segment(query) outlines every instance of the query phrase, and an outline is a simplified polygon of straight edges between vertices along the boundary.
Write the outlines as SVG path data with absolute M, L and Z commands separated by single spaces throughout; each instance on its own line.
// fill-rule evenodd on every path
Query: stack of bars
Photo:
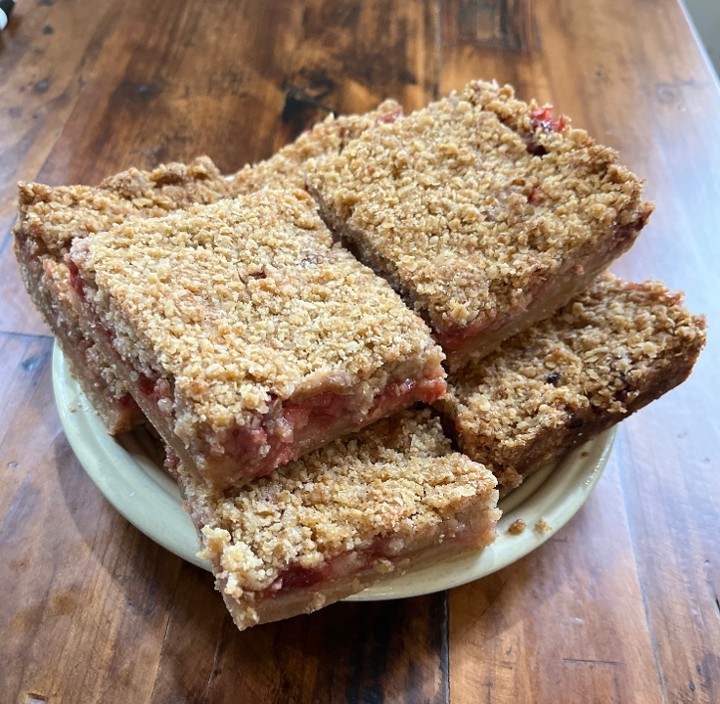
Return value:
M 498 496 L 518 486 L 529 473 L 655 399 L 687 377 L 705 341 L 704 320 L 685 311 L 681 297 L 656 281 L 630 285 L 602 271 L 632 244 L 651 213 L 638 178 L 619 163 L 616 154 L 544 107 L 516 100 L 511 87 L 479 82 L 407 116 L 393 100 L 362 116 L 330 117 L 270 158 L 224 179 L 209 159 L 121 173 L 94 187 L 20 184 L 20 214 L 15 230 L 16 253 L 27 289 L 56 336 L 70 369 L 113 434 L 150 422 L 167 448 L 167 467 L 177 480 L 228 608 L 239 628 L 312 611 L 417 564 L 488 545 L 495 537 Z

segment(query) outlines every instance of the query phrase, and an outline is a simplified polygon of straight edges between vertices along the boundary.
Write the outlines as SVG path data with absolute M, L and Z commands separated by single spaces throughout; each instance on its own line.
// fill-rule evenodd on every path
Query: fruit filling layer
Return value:
M 269 413 L 256 415 L 247 422 L 234 425 L 220 433 L 213 432 L 201 433 L 195 441 L 183 442 L 181 438 L 174 437 L 178 419 L 174 388 L 170 380 L 155 372 L 136 372 L 136 399 L 160 428 L 164 425 L 166 441 L 195 465 L 203 476 L 217 486 L 241 484 L 255 477 L 262 476 L 337 437 L 360 429 L 396 411 L 419 402 L 430 404 L 443 397 L 446 391 L 445 373 L 441 363 L 427 363 L 418 377 L 404 376 L 390 379 L 371 399 L 349 385 L 347 392 L 325 391 L 282 402 L 272 399 Z M 84 283 L 73 261 L 68 258 L 69 282 L 85 305 L 92 307 L 87 299 Z M 116 336 L 99 322 L 97 329 L 113 350 Z M 330 375 L 335 386 L 338 375 Z
M 342 553 L 324 561 L 317 567 L 307 568 L 296 562 L 291 564 L 267 587 L 260 593 L 267 598 L 275 598 L 291 592 L 321 585 L 345 583 L 355 575 L 371 571 L 391 573 L 398 562 L 417 556 L 418 551 L 425 551 L 436 546 L 436 542 L 426 535 L 422 541 L 402 541 L 393 536 L 377 536 L 367 548 Z M 448 520 L 444 531 L 438 531 L 438 536 L 443 532 L 453 543 L 446 548 L 446 555 L 482 546 L 492 537 L 494 520 L 489 517 L 482 520 L 476 520 L 470 524 L 462 524 L 455 520 Z
M 427 377 L 392 379 L 375 395 L 370 404 L 359 394 L 328 391 L 315 394 L 298 401 L 290 400 L 283 404 L 274 404 L 276 411 L 257 417 L 257 422 L 233 426 L 220 437 L 209 438 L 205 447 L 198 447 L 198 464 L 206 463 L 205 468 L 211 480 L 218 485 L 228 485 L 264 475 L 338 436 L 361 428 L 399 409 L 405 408 L 419 402 L 430 404 L 445 395 L 446 385 L 443 368 L 438 365 Z M 152 404 L 158 415 L 174 422 L 174 404 L 171 385 L 166 379 L 140 374 L 137 387 L 144 399 Z

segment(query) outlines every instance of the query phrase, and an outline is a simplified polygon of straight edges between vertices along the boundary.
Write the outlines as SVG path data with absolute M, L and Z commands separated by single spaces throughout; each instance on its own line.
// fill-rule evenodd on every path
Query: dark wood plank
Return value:
M 49 183 L 92 182 L 131 164 L 147 168 L 168 160 L 186 160 L 205 152 L 226 172 L 234 171 L 247 162 L 264 158 L 328 112 L 366 111 L 386 97 L 395 97 L 416 108 L 438 91 L 437 17 L 432 3 L 415 1 L 393 11 L 384 3 L 363 3 L 356 0 L 332 3 L 325 0 L 293 5 L 217 0 L 200 4 L 154 3 L 138 13 L 127 7 L 115 32 L 105 43 L 105 49 L 67 127 L 40 176 Z M 233 41 L 216 41 L 220 30 Z M 155 32 L 157 26 L 169 27 L 166 33 Z
M 717 388 L 718 345 L 712 343 L 692 380 L 685 387 L 626 423 L 629 439 L 623 455 L 623 481 L 629 518 L 632 523 L 637 563 L 661 674 L 668 700 L 682 702 L 711 702 L 720 699 L 720 568 L 717 545 L 720 521 L 717 455 L 711 449 L 720 445 L 715 411 L 709 418 L 700 409 L 712 409 L 713 400 L 708 397 L 708 387 Z
M 172 598 L 180 562 L 136 531 L 108 505 L 80 467 L 60 430 L 52 397 L 49 362 L 53 341 L 17 335 L 0 335 L 0 353 L 3 359 L 0 389 L 5 416 L 0 431 L 0 465 L 3 477 L 0 507 L 2 526 L 0 533 L 0 582 L 3 586 L 3 605 L 0 611 L 0 690 L 7 701 L 25 702 L 29 697 L 44 701 L 146 701 L 152 688 L 167 618 L 166 606 Z
M 331 111 L 337 113 L 363 112 L 371 109 L 386 97 L 396 98 L 408 110 L 416 109 L 437 96 L 440 68 L 439 18 L 435 2 L 428 0 L 412 0 L 394 5 L 381 1 L 344 0 L 332 3 L 325 0 L 312 0 L 304 5 L 301 28 L 288 61 L 283 67 L 287 75 L 281 128 L 277 133 L 273 147 L 278 148 L 294 138 L 310 124 Z
M 454 90 L 459 90 L 472 79 L 496 80 L 501 83 L 511 83 L 521 96 L 527 96 L 528 87 L 540 92 L 538 99 L 545 99 L 542 68 L 539 64 L 541 39 L 537 25 L 537 4 L 530 0 L 502 0 L 498 2 L 475 2 L 464 0 L 452 0 L 441 4 L 442 66 L 440 81 L 440 94 L 445 95 Z
M 237 701 L 239 682 L 248 701 L 300 704 L 318 702 L 365 702 L 398 701 L 438 703 L 446 702 L 448 696 L 447 661 L 437 657 L 446 640 L 444 595 L 375 604 L 336 604 L 318 613 L 294 618 L 281 623 L 263 625 L 242 633 L 238 632 L 216 594 L 210 609 L 206 600 L 205 576 L 188 566 L 170 613 L 157 682 L 151 702 L 159 704 L 181 701 L 224 703 Z
M 10 24 L 0 36 L 0 103 L 2 110 L 0 129 L 0 230 L 4 234 L 14 214 L 15 182 L 21 178 L 30 179 L 35 177 L 68 117 L 87 77 L 101 50 L 103 37 L 113 26 L 116 0 L 99 0 L 89 14 L 86 3 L 76 0 L 68 0 L 59 5 L 49 2 L 19 5 Z
M 720 446 L 718 423 L 699 409 L 717 407 L 717 361 L 719 352 L 711 321 L 718 319 L 720 280 L 717 264 L 720 252 L 715 223 L 720 222 L 720 179 L 717 168 L 720 149 L 704 116 L 720 111 L 720 96 L 702 57 L 691 38 L 680 7 L 673 1 L 651 9 L 638 2 L 622 19 L 612 41 L 624 47 L 625 60 L 585 89 L 575 86 L 582 101 L 598 104 L 586 117 L 594 132 L 612 132 L 611 138 L 634 167 L 647 178 L 647 190 L 658 206 L 647 232 L 615 269 L 629 278 L 657 277 L 686 292 L 691 309 L 707 313 L 711 326 L 710 341 L 692 378 L 681 388 L 628 421 L 622 476 L 641 585 L 647 606 L 647 615 L 667 701 L 713 701 L 720 698 L 720 623 L 717 596 L 720 591 L 720 568 L 715 558 L 720 512 L 720 487 L 712 448 Z M 593 65 L 602 67 L 603 46 L 582 33 L 588 16 L 576 14 L 577 56 L 582 42 L 593 47 Z M 628 85 L 635 100 L 619 100 Z M 652 22 L 653 32 L 636 32 L 636 28 Z
M 284 76 L 282 68 L 299 30 L 301 9 L 282 3 L 235 2 L 227 0 L 179 4 L 167 1 L 147 4 L 128 0 L 113 33 L 104 42 L 104 50 L 82 95 L 39 178 L 50 183 L 84 182 L 92 183 L 131 165 L 149 169 L 164 161 L 185 161 L 203 153 L 210 155 L 223 171 L 232 172 L 247 162 L 270 154 L 277 121 L 282 111 Z

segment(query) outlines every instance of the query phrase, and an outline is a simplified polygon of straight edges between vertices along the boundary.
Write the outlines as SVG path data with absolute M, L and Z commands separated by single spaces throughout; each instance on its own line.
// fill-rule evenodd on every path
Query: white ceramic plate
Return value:
M 498 537 L 492 546 L 428 565 L 386 580 L 346 600 L 367 601 L 410 597 L 452 588 L 495 572 L 533 551 L 567 523 L 587 499 L 605 467 L 614 440 L 614 431 L 608 431 L 569 454 L 557 463 L 540 469 L 499 504 L 504 514 L 498 525 Z M 209 563 L 196 557 L 200 544 L 192 522 L 183 509 L 179 491 L 174 481 L 161 467 L 152 452 L 152 445 L 142 432 L 128 433 L 117 439 L 109 436 L 96 413 L 67 369 L 61 352 L 56 345 L 53 358 L 53 380 L 56 403 L 67 438 L 82 466 L 110 503 L 131 523 L 154 541 L 186 560 L 208 570 Z M 527 526 L 519 535 L 508 534 L 507 528 L 520 518 Z M 535 525 L 542 518 L 549 528 L 543 531 L 536 530 Z

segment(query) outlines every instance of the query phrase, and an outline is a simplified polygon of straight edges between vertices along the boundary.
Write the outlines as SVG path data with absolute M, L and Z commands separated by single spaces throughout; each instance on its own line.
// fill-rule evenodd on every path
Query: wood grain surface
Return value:
M 720 94 L 718 84 L 676 0 L 512 0 L 240 2 L 214 0 L 198 3 L 128 0 L 44 0 L 20 3 L 0 40 L 0 493 L 0 703 L 187 702 L 379 703 L 384 702 L 590 702 L 708 704 L 720 702 L 720 480 L 718 473 L 720 372 L 717 337 L 720 289 Z M 629 279 L 660 278 L 673 288 L 686 289 L 689 308 L 709 315 L 709 342 L 689 382 L 622 423 L 608 468 L 586 505 L 566 527 L 530 556 L 484 579 L 453 590 L 402 601 L 339 604 L 312 615 L 237 633 L 208 575 L 157 546 L 116 513 L 87 477 L 66 442 L 54 407 L 50 365 L 52 339 L 23 289 L 12 254 L 16 180 L 93 183 L 118 170 L 207 154 L 227 173 L 268 155 L 327 113 L 365 111 L 386 97 L 397 97 L 409 111 L 476 78 L 492 78 L 513 83 L 521 97 L 549 101 L 601 141 L 618 149 L 624 162 L 641 174 L 658 209 L 635 247 L 612 268 Z

